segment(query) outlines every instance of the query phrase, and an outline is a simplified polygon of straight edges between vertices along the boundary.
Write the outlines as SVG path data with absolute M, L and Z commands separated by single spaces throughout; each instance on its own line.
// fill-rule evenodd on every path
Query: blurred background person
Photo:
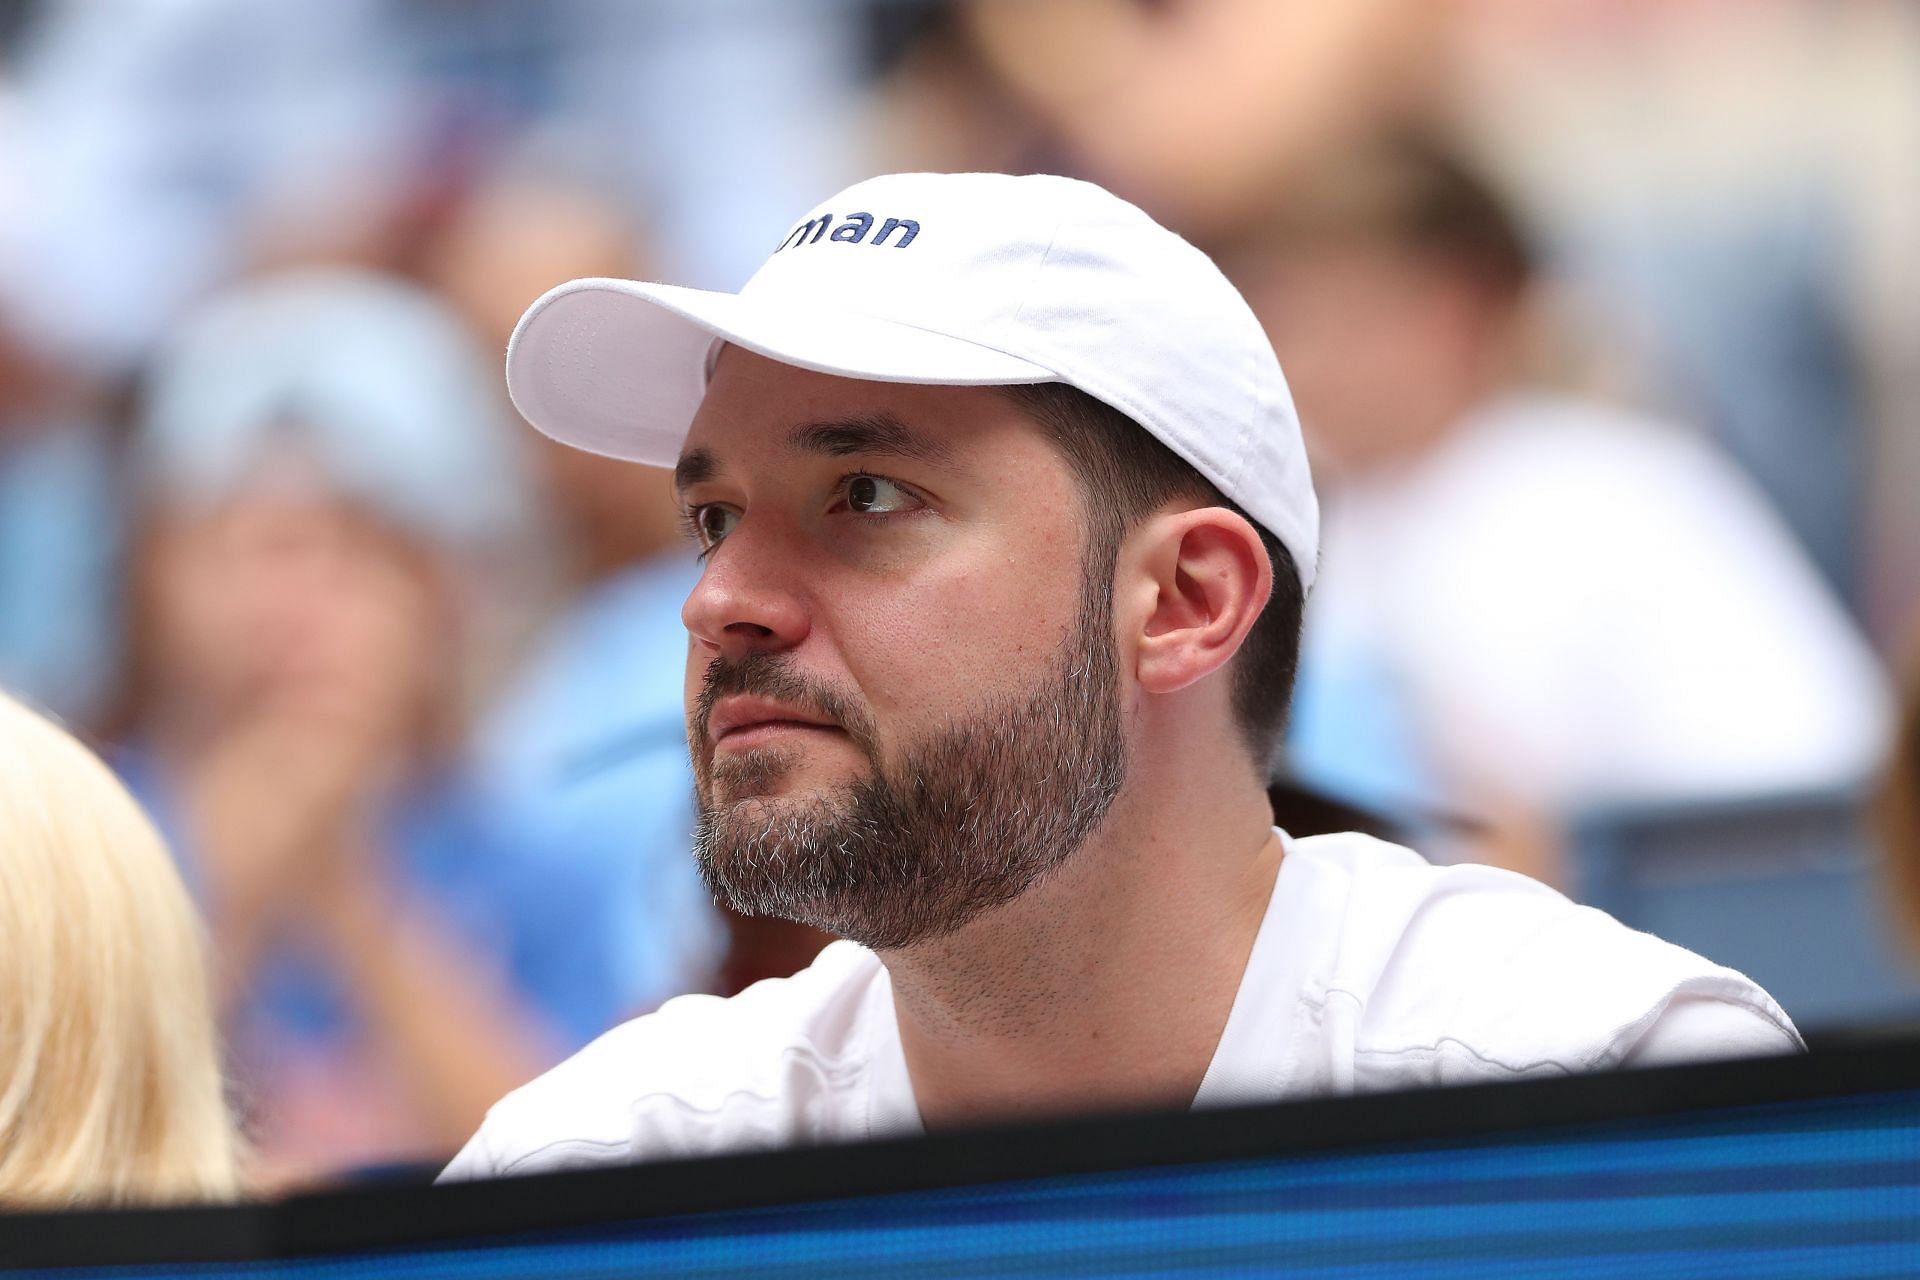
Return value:
M 994 97 L 1016 104 L 1049 140 L 1056 163 L 1108 183 L 1197 239 L 1217 240 L 1283 194 L 1316 157 L 1407 118 L 1444 128 L 1499 174 L 1537 225 L 1560 285 L 1609 336 L 1594 372 L 1616 396 L 1707 433 L 1756 483 L 1841 600 L 1887 646 L 1920 600 L 1920 506 L 1908 499 L 1920 452 L 1911 411 L 1920 382 L 1920 308 L 1908 283 L 1920 264 L 1920 89 L 1920 15 L 1902 0 L 1374 0 L 1335 6 L 1268 0 L 966 0 L 960 26 Z
M 1324 499 L 1323 575 L 1311 603 L 1291 758 L 1306 779 L 1390 811 L 1432 804 L 1490 818 L 1490 839 L 1473 852 L 1560 879 L 1532 831 L 1595 805 L 1846 786 L 1864 779 L 1883 744 L 1885 690 L 1870 651 L 1833 594 L 1751 484 L 1695 437 L 1675 426 L 1527 386 L 1519 369 L 1533 268 L 1529 247 L 1495 192 L 1433 141 L 1403 136 L 1340 151 L 1299 174 L 1292 194 L 1225 255 L 1230 270 L 1267 326 L 1299 403 Z
M 294 0 L 128 0 L 106 8 L 86 0 L 36 0 L 12 24 L 7 109 L 0 124 L 0 294 L 43 339 L 97 369 L 134 365 L 186 305 L 251 259 L 249 228 L 304 217 L 312 228 L 354 219 L 393 201 L 422 212 L 475 168 L 532 137 L 593 164 L 623 202 L 654 209 L 654 238 L 688 284 L 735 287 L 761 258 L 765 211 L 803 204 L 822 183 L 840 183 L 857 163 L 863 5 L 762 0 L 554 0 L 533 7 L 515 0 L 348 0 L 317 7 Z
M 1899 706 L 1890 761 L 1880 781 L 1877 798 L 1880 836 L 1885 848 L 1888 876 L 1895 892 L 1895 909 L 1905 925 L 1910 951 L 1920 957 L 1920 631 L 1916 632 L 1903 664 Z
M 204 938 L 193 904 L 158 833 L 104 763 L 62 729 L 0 693 L 0 1208 L 40 1208 L 233 1198 L 239 1190 L 237 1133 L 225 1099 Z
M 99 714 L 111 689 L 118 658 L 114 581 L 120 526 L 114 439 L 96 404 L 62 372 L 0 327 L 0 684 L 83 724 Z
M 114 591 L 120 528 L 115 445 L 103 389 L 12 320 L 0 305 L 0 684 L 64 717 L 85 724 L 102 711 L 119 659 Z
M 1567 292 L 1592 324 L 1614 335 L 1609 382 L 1613 393 L 1696 426 L 1752 477 L 1819 570 L 1884 652 L 1892 653 L 1920 600 L 1920 505 L 1910 500 L 1920 452 L 1913 409 L 1920 386 L 1920 305 L 1910 284 L 1920 270 L 1920 169 L 1909 160 L 1920 146 L 1920 10 L 1902 0 L 1666 0 L 1470 0 L 1448 34 L 1452 71 L 1442 111 L 1509 185 L 1535 222 Z
M 1338 5 L 1266 0 L 1057 0 L 1039 5 L 1017 0 L 967 0 L 959 6 L 965 32 L 1006 93 L 1045 126 L 1069 164 L 1105 186 L 1146 203 L 1193 238 L 1212 238 L 1245 219 L 1283 189 L 1297 168 L 1333 139 L 1359 135 L 1432 99 L 1444 63 L 1432 55 L 1462 0 L 1364 0 Z
M 309 271 L 248 282 L 193 316 L 156 359 L 132 445 L 141 498 L 131 563 L 131 665 L 118 735 L 122 771 L 168 832 L 212 923 L 242 1100 L 265 1174 L 273 1179 L 440 1153 L 499 1096 L 602 1028 L 620 1003 L 604 993 L 619 970 L 591 870 L 521 836 L 510 814 L 497 813 L 462 764 L 464 731 L 502 603 L 515 600 L 514 547 L 529 529 L 521 444 L 498 409 L 494 372 L 450 312 L 416 289 L 363 272 Z

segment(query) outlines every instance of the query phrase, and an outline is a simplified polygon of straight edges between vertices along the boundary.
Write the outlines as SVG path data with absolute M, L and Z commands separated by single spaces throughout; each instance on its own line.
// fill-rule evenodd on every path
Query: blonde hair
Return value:
M 223 1092 L 205 947 L 197 914 L 165 845 L 139 806 L 102 762 L 66 731 L 0 694 L 0 1206 L 106 1204 L 231 1197 L 237 1190 L 237 1138 Z

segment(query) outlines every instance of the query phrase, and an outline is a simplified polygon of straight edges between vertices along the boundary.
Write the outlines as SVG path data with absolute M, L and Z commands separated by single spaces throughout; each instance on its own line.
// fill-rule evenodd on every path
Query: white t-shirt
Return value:
M 1799 1036 L 1776 1002 L 1744 976 L 1625 926 L 1524 877 L 1484 866 L 1435 867 L 1404 848 L 1352 833 L 1294 840 L 1284 834 L 1285 856 L 1231 1013 L 1193 1105 L 1200 1107 L 1395 1088 L 1567 1074 L 1623 1066 L 1796 1051 Z M 688 995 L 615 1029 L 566 1062 L 497 1103 L 442 1178 L 482 1178 L 757 1148 L 917 1134 L 921 1123 L 899 1036 L 888 972 L 872 951 L 839 941 L 793 978 L 764 981 L 731 999 Z
M 1287 850 L 1234 1003 L 1195 1107 L 1484 1080 L 1505 1080 L 1692 1059 L 1796 1052 L 1800 1041 L 1787 1015 L 1751 981 L 1510 872 L 1478 865 L 1435 867 L 1410 850 L 1356 834 L 1295 840 L 1281 833 Z M 917 1134 L 921 1127 L 885 965 L 861 945 L 835 941 L 802 974 L 757 984 L 731 999 L 686 995 L 620 1027 L 498 1103 L 442 1177 L 481 1178 L 730 1151 Z
M 1374 779 L 1383 744 L 1348 741 L 1358 709 L 1339 699 L 1297 718 L 1292 750 L 1301 776 L 1377 804 L 1485 793 L 1555 813 L 1608 802 L 1666 800 L 1852 784 L 1878 765 L 1887 739 L 1889 693 L 1867 644 L 1754 487 L 1698 438 L 1668 425 L 1564 397 L 1514 393 L 1487 403 L 1437 448 L 1406 469 L 1349 484 L 1324 502 L 1322 571 L 1307 613 L 1302 680 L 1336 679 L 1358 691 L 1357 671 L 1368 672 L 1425 777 Z

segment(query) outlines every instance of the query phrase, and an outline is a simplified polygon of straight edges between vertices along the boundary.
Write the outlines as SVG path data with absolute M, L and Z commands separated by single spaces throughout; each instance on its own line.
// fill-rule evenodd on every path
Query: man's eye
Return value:
M 695 509 L 693 519 L 700 543 L 704 549 L 710 550 L 725 538 L 738 523 L 740 516 L 738 512 L 717 504 L 706 504 Z
M 869 475 L 854 475 L 845 480 L 844 491 L 848 508 L 857 514 L 881 514 L 907 510 L 920 505 L 919 500 L 901 486 L 885 478 Z

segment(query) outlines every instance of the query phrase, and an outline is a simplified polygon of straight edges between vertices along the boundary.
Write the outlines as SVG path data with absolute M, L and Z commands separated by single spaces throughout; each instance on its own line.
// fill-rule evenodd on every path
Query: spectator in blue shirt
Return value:
M 490 1101 L 596 1033 L 623 1003 L 584 975 L 619 973 L 603 865 L 571 858 L 481 791 L 463 760 L 469 706 L 494 619 L 522 603 L 510 573 L 529 536 L 524 460 L 494 398 L 493 371 L 451 313 L 423 292 L 376 276 L 336 270 L 292 274 L 244 286 L 195 317 L 156 363 L 133 450 L 144 499 L 134 565 L 132 664 L 122 759 L 126 775 L 168 832 L 210 917 L 243 1102 L 267 1182 L 440 1154 L 471 1128 Z

